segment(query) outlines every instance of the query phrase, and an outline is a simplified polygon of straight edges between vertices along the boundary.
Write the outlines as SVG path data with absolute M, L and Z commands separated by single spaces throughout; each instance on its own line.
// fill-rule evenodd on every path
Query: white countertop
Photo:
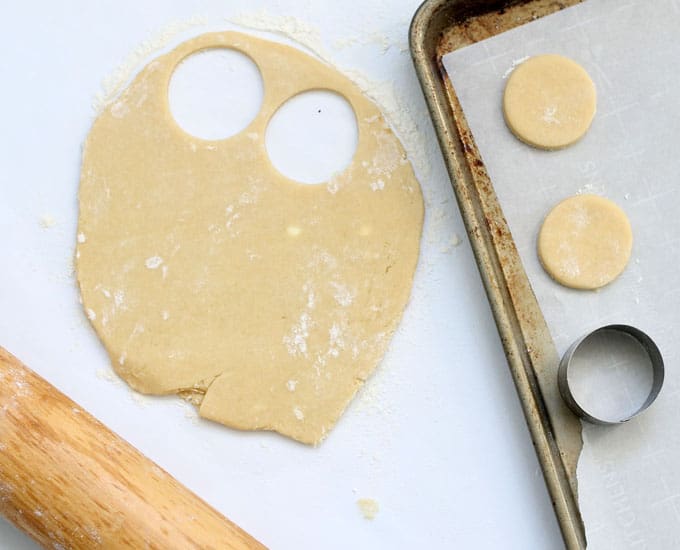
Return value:
M 279 1 L 118 1 L 9 4 L 4 14 L 1 98 L 0 171 L 0 307 L 0 344 L 19 358 L 236 523 L 273 549 L 324 548 L 560 548 L 562 543 L 486 299 L 440 155 L 407 47 L 408 24 L 419 3 L 406 0 L 360 3 Z M 308 30 L 318 28 L 320 41 L 335 66 L 379 84 L 372 89 L 401 113 L 400 134 L 417 170 L 428 203 L 421 256 L 410 304 L 385 360 L 321 447 L 314 450 L 270 433 L 239 433 L 196 418 L 192 409 L 177 398 L 138 397 L 110 373 L 106 354 L 81 311 L 71 268 L 76 229 L 80 148 L 95 114 L 91 106 L 102 82 L 135 48 L 160 30 L 200 16 L 206 24 L 190 28 L 170 41 L 170 45 L 204 30 L 231 28 L 224 19 L 264 9 L 271 15 L 293 16 L 278 22 L 314 38 Z M 0 519 L 0 548 L 35 548 L 33 543 Z M 363 497 L 377 499 L 381 510 L 373 521 L 364 520 L 355 501 Z M 462 243 L 454 247 L 455 235 L 462 236 Z

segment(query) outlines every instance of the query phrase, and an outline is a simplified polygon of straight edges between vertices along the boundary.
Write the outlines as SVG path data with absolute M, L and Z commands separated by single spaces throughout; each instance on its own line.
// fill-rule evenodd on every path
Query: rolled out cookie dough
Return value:
M 203 417 L 243 430 L 274 430 L 310 445 L 321 441 L 381 359 L 407 303 L 418 256 L 423 216 L 422 193 L 403 149 L 377 108 L 351 81 L 331 67 L 291 47 L 231 32 L 200 35 L 148 64 L 115 102 L 97 118 L 85 143 L 80 184 L 77 271 L 84 307 L 118 374 L 136 390 L 150 394 L 182 394 L 197 404 Z M 168 110 L 167 87 L 174 68 L 190 53 L 213 47 L 233 48 L 251 57 L 261 72 L 265 90 L 261 111 L 244 131 L 228 139 L 205 142 L 179 129 Z M 285 178 L 272 167 L 264 146 L 266 125 L 278 107 L 297 93 L 312 89 L 329 89 L 341 93 L 353 107 L 358 122 L 358 149 L 349 167 L 325 184 L 307 186 Z
M 594 84 L 585 70 L 571 59 L 558 55 L 550 54 L 532 57 L 517 67 L 511 74 L 506 84 L 503 101 L 504 117 L 509 128 L 519 139 L 532 146 L 543 149 L 557 149 L 569 146 L 579 140 L 586 132 L 590 126 L 596 110 L 596 92 Z
M 627 217 L 623 210 L 610 200 L 594 195 L 580 195 L 566 199 L 553 208 L 544 221 L 538 237 L 538 251 L 541 263 L 550 276 L 558 282 L 566 286 L 578 289 L 594 289 L 602 287 L 614 280 L 625 268 L 630 257 L 632 246 L 632 231 Z

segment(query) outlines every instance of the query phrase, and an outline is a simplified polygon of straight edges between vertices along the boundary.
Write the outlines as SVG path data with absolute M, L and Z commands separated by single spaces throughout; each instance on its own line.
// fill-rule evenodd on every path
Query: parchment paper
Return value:
M 460 99 L 560 354 L 581 334 L 607 323 L 628 323 L 647 331 L 658 344 L 666 361 L 666 382 L 659 399 L 650 409 L 624 426 L 602 427 L 584 424 L 584 448 L 578 467 L 580 502 L 590 548 L 680 548 L 680 375 L 677 368 L 680 351 L 676 325 L 680 315 L 680 212 L 680 2 L 672 0 L 637 1 L 589 0 L 584 3 L 445 56 L 444 64 Z M 559 200 L 578 193 L 596 193 L 612 199 L 628 213 L 634 231 L 634 249 L 630 265 L 618 280 L 597 292 L 574 291 L 557 285 L 543 271 L 536 255 L 536 236 L 543 218 Z M 558 53 L 573 58 L 589 72 L 598 90 L 597 114 L 590 130 L 582 141 L 564 151 L 546 152 L 533 149 L 516 140 L 503 123 L 501 100 L 506 77 L 524 57 L 543 53 Z

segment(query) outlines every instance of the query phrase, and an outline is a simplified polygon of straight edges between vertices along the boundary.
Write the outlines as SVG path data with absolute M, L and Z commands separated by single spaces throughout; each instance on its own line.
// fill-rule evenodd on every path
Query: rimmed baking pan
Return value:
M 410 28 L 410 48 L 461 213 L 486 291 L 529 429 L 566 546 L 570 549 L 586 548 L 584 528 L 578 505 L 576 466 L 582 446 L 580 422 L 561 400 L 557 384 L 558 354 L 521 261 L 504 215 L 453 86 L 442 65 L 442 57 L 448 53 L 576 4 L 581 0 L 527 0 L 523 1 L 481 0 L 426 0 L 415 14 Z

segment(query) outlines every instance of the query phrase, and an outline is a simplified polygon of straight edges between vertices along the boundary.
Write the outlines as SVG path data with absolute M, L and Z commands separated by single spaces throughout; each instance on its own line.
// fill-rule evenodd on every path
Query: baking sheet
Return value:
M 443 62 L 458 95 L 560 354 L 581 334 L 607 323 L 628 323 L 642 328 L 656 340 L 667 362 L 666 383 L 658 401 L 644 414 L 621 427 L 601 427 L 584 424 L 584 449 L 578 467 L 580 502 L 590 548 L 671 548 L 680 546 L 680 436 L 676 420 L 680 411 L 680 379 L 676 367 L 680 350 L 675 333 L 680 305 L 680 284 L 676 272 L 680 261 L 680 189 L 677 184 L 680 162 L 677 147 L 680 128 L 680 74 L 677 70 L 680 53 L 677 30 L 680 19 L 680 3 L 671 0 L 643 1 L 588 0 L 584 3 L 445 56 Z M 555 284 L 541 269 L 535 250 L 537 233 L 544 216 L 559 200 L 578 193 L 595 193 L 616 201 L 631 219 L 635 239 L 631 263 L 618 281 L 596 292 L 573 291 Z M 585 139 L 565 150 L 554 152 L 537 151 L 516 140 L 504 125 L 501 106 L 503 88 L 510 71 L 527 56 L 555 52 L 573 58 L 587 69 L 598 89 L 598 113 Z M 629 388 L 633 400 L 636 388 Z

